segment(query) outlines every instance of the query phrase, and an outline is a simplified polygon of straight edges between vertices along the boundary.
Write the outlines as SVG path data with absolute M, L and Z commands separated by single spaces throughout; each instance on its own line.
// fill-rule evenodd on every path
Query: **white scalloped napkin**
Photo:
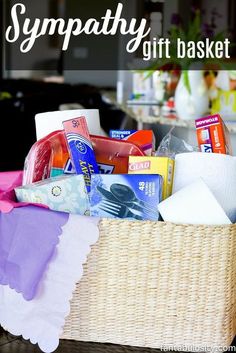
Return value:
M 63 231 L 60 237 L 60 241 L 56 249 L 54 257 L 50 263 L 45 275 L 39 287 L 36 297 L 31 301 L 25 301 L 22 295 L 9 288 L 8 286 L 0 286 L 0 325 L 7 331 L 14 335 L 18 336 L 22 335 L 24 339 L 29 340 L 34 344 L 38 343 L 41 350 L 46 353 L 50 353 L 57 349 L 59 342 L 59 338 L 62 333 L 66 318 L 70 312 L 70 304 L 77 282 L 79 282 L 83 274 L 83 265 L 86 261 L 92 245 L 96 243 L 99 237 L 99 232 L 98 225 L 99 219 L 74 215 L 70 215 L 68 222 L 63 227 Z

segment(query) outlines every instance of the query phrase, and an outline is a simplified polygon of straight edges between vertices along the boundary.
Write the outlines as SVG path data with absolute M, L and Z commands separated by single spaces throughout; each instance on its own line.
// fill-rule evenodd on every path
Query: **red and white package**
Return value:
M 100 174 L 127 174 L 128 170 L 129 156 L 145 156 L 145 154 L 140 147 L 133 143 L 128 141 L 123 140 L 119 140 L 98 136 L 91 135 L 91 139 L 99 169 Z

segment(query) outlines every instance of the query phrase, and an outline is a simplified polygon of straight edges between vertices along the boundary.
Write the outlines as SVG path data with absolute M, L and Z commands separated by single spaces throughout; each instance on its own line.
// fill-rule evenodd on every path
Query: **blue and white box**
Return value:
M 50 210 L 65 212 L 74 214 L 85 215 L 89 215 L 89 200 L 83 175 L 79 175 L 67 176 L 63 175 L 32 184 L 29 184 L 15 189 L 16 197 L 19 202 L 25 202 L 41 204 L 48 206 Z
M 92 175 L 91 182 L 90 204 L 91 204 L 90 212 L 91 216 L 110 218 L 115 218 L 139 220 L 151 220 L 155 221 L 159 220 L 158 206 L 162 199 L 162 187 L 163 181 L 162 176 L 158 175 L 118 175 L 112 174 L 114 175 Z

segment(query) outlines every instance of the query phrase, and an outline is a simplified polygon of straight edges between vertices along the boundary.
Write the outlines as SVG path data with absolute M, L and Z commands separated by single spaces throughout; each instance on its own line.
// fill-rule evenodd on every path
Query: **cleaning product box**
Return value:
M 130 175 L 126 174 L 120 175 L 107 175 L 92 175 L 91 182 L 90 204 L 91 206 L 90 210 L 91 216 L 110 218 L 115 218 L 139 220 L 159 220 L 158 206 L 162 199 L 162 186 L 163 180 L 160 175 Z
M 65 175 L 56 177 L 32 184 L 29 184 L 15 189 L 16 197 L 19 202 L 27 202 L 41 204 L 48 206 L 52 210 L 82 215 L 89 215 L 89 200 L 84 180 L 83 175 L 64 176 Z
M 91 180 L 91 175 L 95 173 L 99 173 L 99 169 L 97 164 L 88 129 L 85 117 L 80 117 L 67 121 L 63 122 L 65 132 L 71 158 L 74 167 L 77 174 L 83 174 L 88 193 L 90 192 Z
M 173 182 L 174 170 L 174 160 L 167 157 L 141 157 L 129 156 L 129 174 L 160 174 L 163 178 L 163 200 L 169 197 L 172 193 Z
M 197 136 L 199 147 L 201 152 L 225 154 L 232 155 L 232 148 L 230 140 L 229 132 L 220 115 L 216 113 L 216 115 L 209 116 L 204 118 L 196 119 L 195 123 L 197 131 Z
M 110 137 L 115 139 L 124 140 L 134 143 L 141 148 L 145 155 L 151 156 L 153 151 L 155 150 L 155 136 L 152 130 L 138 130 L 140 131 L 134 130 L 111 130 L 110 133 Z

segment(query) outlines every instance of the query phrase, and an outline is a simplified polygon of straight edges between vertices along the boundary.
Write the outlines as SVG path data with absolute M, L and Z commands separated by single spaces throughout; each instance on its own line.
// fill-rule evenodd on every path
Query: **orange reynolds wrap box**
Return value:
M 129 156 L 129 169 L 128 174 L 160 174 L 163 178 L 163 200 L 171 196 L 172 192 L 173 182 L 174 171 L 174 167 L 175 161 L 167 157 L 152 157 L 144 156 L 146 157 L 141 157 Z
M 109 134 L 111 138 L 128 141 L 134 143 L 138 146 L 139 146 L 141 150 L 145 153 L 145 155 L 151 156 L 153 151 L 155 150 L 155 138 L 154 134 L 152 130 L 138 130 L 140 131 L 134 130 L 111 130 Z
M 209 116 L 204 118 L 197 119 L 195 122 L 197 133 L 198 144 L 201 152 L 210 153 L 215 153 L 232 155 L 232 149 L 230 139 L 229 132 L 220 115 L 216 113 L 216 115 Z

